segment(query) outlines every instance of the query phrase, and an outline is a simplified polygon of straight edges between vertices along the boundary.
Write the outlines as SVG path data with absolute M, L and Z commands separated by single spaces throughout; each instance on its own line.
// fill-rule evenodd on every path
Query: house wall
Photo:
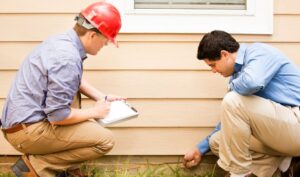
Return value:
M 221 100 L 226 92 L 227 79 L 210 72 L 208 67 L 196 59 L 196 53 L 199 41 L 204 34 L 119 34 L 118 39 L 120 48 L 116 49 L 113 45 L 103 48 L 99 55 L 89 57 L 85 62 L 84 78 L 93 84 L 104 93 L 110 93 L 125 96 L 128 100 L 140 113 L 140 117 L 108 127 L 114 132 L 116 140 L 116 147 L 108 154 L 113 155 L 180 155 L 206 136 L 213 128 L 219 119 L 218 112 Z M 0 78 L 0 108 L 2 108 L 10 86 L 17 71 L 24 57 L 37 45 L 49 36 L 65 31 L 74 25 L 73 16 L 88 4 L 95 1 L 87 0 L 83 1 L 77 0 L 49 0 L 45 1 L 31 0 L 22 1 L 14 0 L 2 0 L 0 8 Z M 295 62 L 300 66 L 300 1 L 294 0 L 275 0 L 274 5 L 274 33 L 270 35 L 233 35 L 238 41 L 247 43 L 256 42 L 264 42 L 280 49 Z M 19 154 L 4 139 L 0 134 L 0 155 L 14 155 Z M 83 107 L 88 107 L 94 105 L 91 100 L 83 98 Z

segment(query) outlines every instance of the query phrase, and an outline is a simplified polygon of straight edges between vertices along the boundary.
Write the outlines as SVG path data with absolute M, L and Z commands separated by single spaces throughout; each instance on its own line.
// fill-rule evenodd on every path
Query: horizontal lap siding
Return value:
M 84 64 L 84 78 L 106 93 L 112 93 L 122 95 L 129 98 L 128 100 L 140 113 L 140 117 L 107 127 L 115 133 L 116 146 L 109 154 L 116 155 L 174 155 L 183 154 L 186 150 L 194 145 L 211 131 L 219 119 L 219 110 L 222 97 L 226 92 L 226 86 L 227 80 L 220 76 L 209 72 L 209 68 L 195 58 L 199 40 L 204 34 L 121 34 L 117 37 L 121 48 L 116 49 L 113 45 L 103 48 L 99 55 L 89 57 Z M 74 22 L 72 20 L 75 14 L 88 4 L 95 1 L 88 0 L 84 1 L 76 0 L 47 0 L 43 1 L 33 0 L 20 1 L 14 0 L 5 0 L 0 7 L 0 21 L 5 22 L 0 24 L 1 31 L 0 36 L 0 108 L 2 108 L 10 85 L 24 57 L 37 45 L 49 36 L 65 31 L 73 26 Z M 281 50 L 300 66 L 300 25 L 296 22 L 300 22 L 300 0 L 275 0 L 274 5 L 274 35 L 234 35 L 238 41 L 247 43 L 256 42 L 266 42 Z M 5 142 L 3 136 L 0 136 L 0 154 L 19 154 L 10 145 Z M 83 107 L 90 107 L 95 103 L 84 97 L 83 102 Z
M 0 14 L 0 21 L 5 21 L 5 25 L 3 22 L 1 25 L 1 30 L 0 37 L 1 41 L 42 41 L 47 37 L 51 35 L 65 31 L 70 28 L 74 25 L 74 21 L 73 21 L 75 14 Z M 296 23 L 300 21 L 300 15 L 274 15 L 274 31 L 273 35 L 235 35 L 236 39 L 240 41 L 259 41 L 266 42 L 270 41 L 275 42 L 300 42 L 300 34 L 299 36 L 300 26 Z M 200 34 L 135 34 L 122 34 L 118 36 L 117 40 L 122 41 L 132 41 L 136 42 L 147 41 L 154 41 L 158 43 L 168 41 L 177 41 L 175 42 L 192 41 L 197 42 L 204 35 Z
M 95 0 L 84 0 L 86 1 L 78 0 L 43 0 L 42 4 L 40 0 L 28 0 L 24 1 L 14 0 L 7 0 L 2 2 L 3 6 L 0 6 L 0 13 L 55 13 L 76 13 L 82 9 L 85 6 L 91 3 L 95 2 Z M 299 0 L 278 0 L 274 1 L 274 13 L 277 14 L 299 14 L 299 8 L 300 4 Z
M 113 93 L 130 98 L 221 98 L 225 94 L 227 81 L 220 76 L 216 75 L 213 75 L 208 71 L 136 71 L 86 71 L 83 77 L 97 88 L 102 90 L 106 93 Z M 2 71 L 0 74 L 3 77 L 0 81 L 0 98 L 5 98 L 10 87 L 10 84 L 15 76 L 15 71 Z
M 189 127 L 195 127 L 199 128 L 204 127 L 214 127 L 219 119 L 219 112 L 215 111 L 220 108 L 221 99 L 128 99 L 128 102 L 139 111 L 139 117 L 137 118 L 122 122 L 117 124 L 111 125 L 108 127 L 137 127 L 149 127 L 182 127 L 180 128 Z M 84 108 L 92 106 L 95 103 L 92 101 L 87 99 L 83 99 L 82 103 Z M 3 108 L 4 99 L 0 99 L 0 108 Z
M 96 56 L 90 56 L 84 63 L 84 69 L 87 70 L 185 70 L 183 71 L 192 70 L 207 70 L 209 69 L 203 62 L 199 62 L 196 57 L 196 53 L 198 45 L 198 42 L 175 42 L 171 41 L 167 42 L 153 42 L 149 41 L 137 42 L 123 42 L 119 42 L 120 48 L 117 49 L 112 45 L 102 49 L 102 51 Z M 17 70 L 24 58 L 39 42 L 0 42 L 0 70 Z M 271 45 L 281 50 L 295 62 L 300 65 L 300 52 L 300 42 L 290 43 L 281 43 L 267 42 Z
M 115 138 L 116 144 L 114 148 L 110 153 L 112 155 L 170 155 L 174 155 L 183 154 L 190 147 L 194 146 L 198 141 L 206 136 L 213 128 L 176 128 L 178 127 L 170 128 L 157 128 L 110 128 L 114 134 Z M 0 150 L 0 154 L 10 155 L 13 154 L 17 154 L 19 153 L 15 150 L 6 142 L 5 142 L 1 132 L 0 135 L 0 139 L 1 145 Z

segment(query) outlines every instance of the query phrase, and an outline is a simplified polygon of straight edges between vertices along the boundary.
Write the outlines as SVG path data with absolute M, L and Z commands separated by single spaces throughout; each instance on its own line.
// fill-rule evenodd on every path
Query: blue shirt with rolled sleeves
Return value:
M 70 113 L 70 106 L 74 96 L 79 89 L 83 71 L 83 61 L 86 57 L 86 54 L 79 38 L 75 31 L 72 29 L 65 33 L 52 37 L 43 42 L 32 51 L 23 62 L 14 80 L 7 97 L 2 113 L 2 118 L 1 120 L 3 128 L 9 128 L 21 123 L 32 123 L 42 121 L 46 119 L 51 122 L 56 121 L 60 121 L 67 117 Z
M 231 77 L 229 83 L 229 87 L 231 91 L 234 91 L 242 95 L 256 95 L 273 101 L 283 105 L 300 107 L 300 68 L 277 49 L 269 45 L 261 43 L 255 43 L 251 45 L 241 44 L 241 45 L 237 53 L 237 57 L 235 63 L 235 72 Z M 213 134 L 221 129 L 221 124 L 219 123 L 211 134 L 198 144 L 197 146 L 202 155 L 209 151 L 209 139 Z

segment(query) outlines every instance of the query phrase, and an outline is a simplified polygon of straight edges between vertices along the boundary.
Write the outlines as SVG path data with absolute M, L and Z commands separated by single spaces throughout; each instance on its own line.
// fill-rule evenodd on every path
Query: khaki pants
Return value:
M 35 169 L 39 176 L 44 177 L 53 177 L 58 172 L 77 167 L 83 162 L 89 160 L 98 158 L 111 150 L 114 145 L 113 135 L 109 130 L 102 127 L 95 121 L 92 120 L 72 125 L 60 126 L 52 126 L 48 121 L 39 122 L 17 132 L 5 135 L 7 139 L 18 151 L 29 154 L 29 159 L 34 169 Z
M 300 156 L 300 112 L 298 107 L 283 106 L 272 101 L 256 96 L 242 96 L 234 92 L 230 92 L 223 98 L 221 113 L 221 131 L 210 138 L 210 145 L 214 153 L 219 155 L 218 165 L 225 170 L 238 174 L 243 174 L 251 172 L 260 177 L 270 177 L 278 167 L 285 156 Z
M 252 159 L 250 169 L 250 171 L 254 174 L 259 177 L 270 177 L 273 175 L 284 158 L 284 156 L 278 155 L 281 153 L 276 152 L 272 149 L 264 145 L 251 135 L 250 144 L 250 152 Z M 221 132 L 216 132 L 216 133 L 212 135 L 209 141 L 210 148 L 213 153 L 218 156 L 219 156 L 220 133 Z

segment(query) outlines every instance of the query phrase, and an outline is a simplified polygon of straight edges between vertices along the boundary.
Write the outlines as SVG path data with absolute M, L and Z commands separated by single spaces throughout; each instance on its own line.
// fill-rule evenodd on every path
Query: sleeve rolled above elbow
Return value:
M 66 108 L 57 109 L 51 112 L 47 113 L 47 117 L 50 122 L 54 122 L 61 121 L 68 117 L 71 112 L 71 108 L 69 107 L 64 107 Z

